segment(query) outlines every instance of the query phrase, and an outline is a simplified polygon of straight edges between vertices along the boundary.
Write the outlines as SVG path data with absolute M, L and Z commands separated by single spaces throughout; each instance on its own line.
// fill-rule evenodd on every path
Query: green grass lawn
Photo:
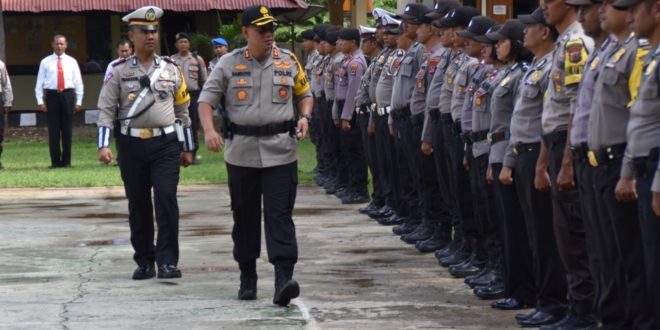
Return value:
M 29 139 L 19 138 L 4 142 L 4 150 L 1 161 L 5 169 L 0 172 L 0 188 L 36 187 L 40 188 L 55 187 L 86 187 L 122 185 L 118 166 L 100 164 L 97 159 L 97 150 L 95 138 L 80 138 L 72 144 L 72 168 L 49 169 L 50 162 L 48 144 L 44 142 L 39 142 Z M 181 169 L 181 175 L 180 184 L 225 184 L 227 180 L 226 170 L 222 153 L 211 153 L 202 144 L 199 153 L 202 157 L 200 164 Z M 311 182 L 313 177 L 310 172 L 316 164 L 314 145 L 307 139 L 299 144 L 299 179 L 301 183 Z M 113 147 L 113 155 L 117 154 Z

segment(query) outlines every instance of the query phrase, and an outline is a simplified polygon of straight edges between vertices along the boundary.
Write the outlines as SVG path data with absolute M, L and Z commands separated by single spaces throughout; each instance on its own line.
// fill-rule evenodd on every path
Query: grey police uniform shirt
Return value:
M 475 94 L 480 87 L 481 83 L 493 75 L 493 71 L 497 72 L 492 65 L 488 65 L 481 61 L 472 77 L 471 77 L 465 90 L 465 100 L 461 109 L 461 128 L 462 132 L 473 132 L 473 112 L 474 108 Z
M 239 125 L 259 126 L 287 121 L 294 119 L 294 104 L 311 95 L 310 88 L 301 65 L 293 53 L 287 50 L 274 47 L 270 56 L 262 63 L 251 56 L 247 48 L 240 48 L 224 56 L 213 71 L 200 94 L 199 101 L 211 105 L 218 104 L 222 96 L 225 96 L 227 116 L 232 123 Z M 259 137 L 255 136 L 233 135 L 232 139 L 226 140 L 224 158 L 227 163 L 237 166 L 256 168 L 264 168 L 292 163 L 297 160 L 296 147 L 296 139 L 287 132 L 279 134 Z
M 465 55 L 457 72 L 453 84 L 453 89 L 451 101 L 451 112 L 453 121 L 457 122 L 462 120 L 462 108 L 466 99 L 466 94 L 468 85 L 472 76 L 475 74 L 479 64 L 479 60 L 475 58 Z
M 492 97 L 490 101 L 490 106 L 491 118 L 489 132 L 494 133 L 504 132 L 506 138 L 490 145 L 489 163 L 503 163 L 508 143 L 508 135 L 510 135 L 510 127 L 515 103 L 519 95 L 519 90 L 523 77 L 527 70 L 526 64 L 522 63 L 515 63 L 510 67 L 503 70 L 504 74 L 492 91 Z
M 313 62 L 313 66 L 310 78 L 310 83 L 311 87 L 314 97 L 318 98 L 321 97 L 324 90 L 324 68 L 330 57 L 324 55 L 320 55 L 315 57 Z
M 633 179 L 635 174 L 632 159 L 639 157 L 648 157 L 651 150 L 660 146 L 660 105 L 660 46 L 655 51 L 653 57 L 645 68 L 638 94 L 637 99 L 630 110 L 630 118 L 628 122 L 627 131 L 628 142 L 626 147 L 621 174 L 621 178 Z M 660 174 L 656 173 L 652 185 L 652 191 L 656 192 L 660 192 Z
M 416 81 L 415 77 L 423 60 L 423 55 L 424 49 L 422 45 L 416 42 L 407 52 L 398 67 L 394 72 L 394 81 L 391 104 L 392 108 L 398 110 L 409 107 L 411 98 Z
M 433 129 L 431 123 L 430 116 L 431 112 L 439 112 L 440 98 L 447 69 L 449 65 L 458 54 L 457 52 L 453 52 L 450 48 L 442 48 L 438 50 L 440 61 L 437 66 L 429 84 L 427 96 L 427 104 L 421 140 L 427 143 L 432 143 L 432 139 Z M 431 54 L 431 57 L 435 57 L 438 54 Z
M 460 67 L 464 60 L 467 55 L 460 50 L 458 54 L 451 60 L 445 73 L 444 81 L 442 85 L 441 92 L 439 98 L 439 102 L 438 107 L 441 114 L 451 114 L 451 102 L 453 95 L 455 81 L 456 75 Z
M 173 125 L 176 119 L 180 119 L 184 127 L 190 127 L 190 121 L 188 113 L 189 97 L 186 91 L 186 84 L 181 72 L 174 61 L 157 56 L 147 71 L 134 55 L 125 60 L 115 63 L 111 71 L 105 78 L 98 100 L 99 116 L 96 126 L 101 127 L 113 128 L 115 119 L 127 117 L 130 110 L 142 89 L 139 81 L 142 76 L 151 77 L 156 70 L 162 67 L 160 74 L 151 81 L 151 87 L 142 100 L 137 106 L 134 114 L 139 113 L 152 104 L 143 114 L 136 118 L 130 120 L 129 124 L 130 128 L 160 128 Z M 125 120 L 120 121 L 121 127 L 125 129 Z
M 209 73 L 213 70 L 215 66 L 219 61 L 221 57 L 222 56 L 217 56 L 215 57 L 209 61 L 208 70 Z
M 360 49 L 358 49 L 350 55 L 349 60 L 346 61 L 346 65 L 344 68 L 344 75 L 339 81 L 341 90 L 345 88 L 343 109 L 338 109 L 340 113 L 340 119 L 345 120 L 351 120 L 358 104 L 355 101 L 358 89 L 359 89 L 362 77 L 367 68 L 367 63 L 365 58 Z M 337 98 L 339 98 L 339 94 L 337 91 Z
M 328 61 L 324 67 L 323 76 L 324 74 L 324 91 L 326 100 L 335 100 L 335 72 L 339 67 L 344 58 L 344 53 L 338 52 L 334 55 L 329 57 Z
M 586 62 L 583 76 L 579 88 L 576 104 L 576 109 L 573 118 L 570 137 L 571 145 L 576 146 L 587 143 L 587 138 L 589 122 L 589 118 L 592 108 L 592 102 L 594 95 L 596 78 L 599 76 L 600 68 L 605 62 L 604 57 L 616 46 L 608 38 L 601 46 L 595 49 Z
M 402 61 L 405 54 L 404 50 L 400 49 L 391 50 L 381 71 L 376 87 L 376 98 L 377 108 L 384 108 L 391 105 L 391 100 L 393 89 L 394 77 L 394 73 Z
M 510 131 L 511 135 L 504 159 L 504 166 L 513 168 L 515 165 L 515 160 L 513 151 L 513 147 L 519 144 L 534 143 L 540 143 L 543 134 L 542 123 L 542 114 L 543 110 L 544 94 L 550 84 L 549 77 L 551 67 L 552 51 L 541 58 L 535 59 L 532 63 L 529 70 L 523 75 L 522 83 L 518 93 L 519 95 L 515 104 L 511 121 Z
M 317 49 L 314 50 L 307 55 L 307 58 L 304 66 L 305 72 L 305 74 L 307 78 L 310 83 L 310 86 L 313 85 L 313 73 L 314 65 L 316 64 L 317 58 L 321 57 Z
M 4 62 L 0 60 L 0 94 L 2 98 L 2 102 L 4 107 L 11 107 L 13 102 L 13 92 L 11 82 Z
M 493 116 L 491 106 L 492 95 L 495 88 L 506 75 L 507 71 L 506 67 L 496 68 L 488 64 L 484 69 L 483 77 L 480 81 L 471 97 L 472 113 L 472 121 L 471 132 L 476 133 L 482 131 L 490 131 L 491 123 Z M 473 142 L 472 151 L 475 158 L 482 156 L 490 152 L 490 145 L 486 139 L 477 142 Z
M 370 100 L 368 91 L 369 87 L 369 82 L 371 77 L 374 59 L 370 59 L 367 68 L 362 75 L 359 83 L 359 87 L 356 94 L 355 98 L 355 102 L 356 106 L 360 106 L 365 105 L 369 108 L 373 102 Z
M 415 76 L 416 81 L 411 100 L 411 114 L 414 115 L 425 113 L 428 106 L 428 88 L 437 68 L 440 63 L 441 51 L 444 49 L 441 44 L 437 44 L 429 50 L 428 54 L 423 55 L 423 60 L 418 71 Z
M 544 109 L 542 119 L 544 135 L 558 131 L 567 131 L 569 116 L 575 112 L 576 101 L 578 88 L 589 53 L 591 53 L 594 47 L 594 42 L 590 37 L 586 36 L 580 23 L 575 20 L 557 40 L 555 49 L 553 53 L 552 62 L 551 82 L 547 90 L 547 97 L 544 103 Z
M 377 102 L 376 90 L 378 82 L 380 78 L 381 73 L 387 62 L 392 50 L 385 48 L 378 53 L 372 60 L 371 67 L 368 84 L 368 96 L 369 100 L 373 103 Z
M 603 56 L 604 64 L 597 78 L 589 122 L 588 137 L 588 145 L 591 150 L 597 150 L 626 142 L 626 126 L 629 119 L 629 108 L 632 104 L 632 97 L 629 84 L 634 83 L 638 86 L 643 66 L 641 59 L 637 57 L 639 48 L 643 56 L 649 51 L 639 46 L 636 38 L 631 36 L 625 40 L 617 43 L 617 47 Z M 632 72 L 636 64 L 640 74 L 637 82 L 633 82 Z
M 179 54 L 172 55 L 171 57 L 177 64 L 181 70 L 185 79 L 188 92 L 200 91 L 207 78 L 206 66 L 203 60 L 200 56 L 194 56 L 191 52 L 185 57 L 183 57 Z

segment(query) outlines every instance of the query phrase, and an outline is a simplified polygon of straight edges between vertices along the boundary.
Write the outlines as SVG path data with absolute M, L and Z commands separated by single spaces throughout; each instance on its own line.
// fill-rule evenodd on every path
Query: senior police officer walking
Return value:
M 13 101 L 13 93 L 10 79 L 4 62 L 0 60 L 0 100 L 2 100 L 3 110 L 0 114 L 0 157 L 2 154 L 3 150 L 4 132 L 5 128 L 6 114 L 8 114 L 11 109 Z M 0 170 L 5 169 L 0 161 Z
M 248 43 L 247 47 L 238 49 L 222 57 L 201 92 L 199 108 L 207 149 L 217 152 L 223 148 L 225 141 L 216 131 L 213 124 L 212 106 L 217 104 L 224 94 L 226 101 L 228 128 L 225 154 L 234 224 L 232 235 L 234 243 L 233 258 L 239 263 L 241 284 L 237 297 L 242 300 L 256 300 L 257 286 L 256 259 L 260 256 L 261 228 L 261 201 L 263 196 L 265 234 L 269 261 L 275 268 L 275 291 L 273 303 L 284 306 L 299 295 L 299 284 L 291 278 L 298 258 L 298 252 L 292 215 L 298 181 L 297 174 L 296 133 L 299 140 L 304 139 L 307 133 L 313 101 L 303 68 L 292 52 L 278 48 L 273 44 L 274 18 L 267 7 L 258 5 L 245 9 L 242 18 L 242 33 Z M 294 101 L 302 118 L 295 122 Z
M 135 251 L 134 259 L 138 266 L 133 275 L 133 279 L 147 279 L 155 276 L 154 262 L 158 263 L 158 278 L 177 278 L 182 276 L 177 266 L 179 257 L 178 236 L 179 213 L 176 196 L 180 163 L 187 167 L 192 161 L 192 141 L 187 107 L 189 99 L 184 78 L 173 60 L 155 55 L 158 36 L 158 19 L 163 13 L 162 9 L 149 5 L 127 15 L 122 19 L 130 24 L 128 35 L 135 47 L 135 55 L 116 63 L 110 73 L 105 77 L 98 104 L 100 110 L 98 123 L 98 160 L 107 164 L 112 161 L 112 153 L 109 147 L 112 128 L 117 117 L 120 122 L 120 132 L 117 136 L 117 149 L 121 155 L 120 168 L 129 205 L 129 222 L 131 230 L 131 242 Z M 157 242 L 154 250 L 154 230 L 153 223 L 154 205 L 158 230 Z M 152 187 L 154 192 L 153 205 L 151 194 Z M 180 142 L 184 142 L 182 151 Z

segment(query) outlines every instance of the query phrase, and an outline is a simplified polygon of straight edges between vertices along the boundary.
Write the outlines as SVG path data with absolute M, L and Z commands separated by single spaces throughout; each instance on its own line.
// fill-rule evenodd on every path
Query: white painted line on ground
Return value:
M 320 329 L 316 323 L 315 319 L 310 315 L 309 309 L 304 303 L 302 299 L 298 298 L 292 303 L 299 307 L 298 308 L 301 312 L 303 318 L 306 322 L 305 329 L 308 330 L 315 330 Z

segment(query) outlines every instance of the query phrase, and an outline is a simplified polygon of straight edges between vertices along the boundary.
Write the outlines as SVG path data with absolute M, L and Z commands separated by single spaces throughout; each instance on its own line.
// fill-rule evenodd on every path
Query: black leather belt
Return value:
M 508 131 L 502 131 L 494 133 L 489 133 L 487 136 L 488 143 L 491 145 L 497 143 L 501 141 L 508 140 L 510 137 L 510 132 Z
M 473 144 L 473 141 L 471 137 L 471 132 L 467 132 L 465 133 L 461 133 L 460 136 L 462 141 L 466 144 Z
M 230 124 L 229 129 L 230 132 L 235 135 L 256 136 L 269 136 L 284 133 L 292 133 L 296 127 L 296 123 L 293 121 L 284 121 L 286 122 L 275 123 L 259 126 L 255 126 L 239 125 L 232 123 Z
M 448 124 L 454 123 L 452 118 L 451 113 L 440 113 L 440 119 L 443 123 Z
M 556 145 L 565 143 L 567 140 L 567 133 L 566 129 L 561 131 L 556 131 L 545 135 L 544 134 L 542 138 L 544 142 L 548 148 L 551 148 Z
M 587 154 L 590 166 L 595 167 L 606 164 L 612 161 L 622 158 L 624 154 L 626 146 L 626 143 L 622 143 L 620 144 L 614 145 L 604 148 L 596 150 L 589 150 Z
M 520 143 L 513 146 L 513 151 L 514 155 L 518 156 L 525 153 L 534 151 L 539 150 L 540 150 L 540 143 L 536 142 L 538 143 Z
M 660 148 L 655 148 L 650 150 L 648 156 L 638 157 L 633 158 L 633 166 L 635 167 L 635 171 L 637 176 L 642 177 L 648 175 L 653 175 L 657 170 L 657 165 L 659 157 L 660 152 Z
M 489 137 L 488 136 L 489 131 L 487 130 L 481 130 L 483 131 L 473 132 L 472 132 L 470 136 L 472 141 L 475 143 L 478 142 L 485 140 Z
M 60 92 L 59 90 L 55 89 L 46 89 L 45 91 L 49 93 L 59 93 L 73 92 L 76 90 L 73 88 L 68 88 L 64 89 Z
M 440 118 L 440 114 L 438 110 L 436 109 L 431 109 L 429 112 L 430 117 L 433 122 L 437 122 Z
M 588 147 L 586 143 L 582 143 L 580 144 L 571 146 L 570 148 L 572 153 L 573 158 L 577 161 L 582 161 L 587 160 L 588 148 Z
M 394 119 L 398 119 L 409 118 L 410 116 L 410 111 L 409 107 L 403 107 L 405 108 L 397 109 L 393 109 L 390 113 L 393 117 Z
M 452 128 L 452 132 L 455 134 L 462 134 L 462 130 L 461 121 L 459 120 L 454 122 L 453 121 Z

